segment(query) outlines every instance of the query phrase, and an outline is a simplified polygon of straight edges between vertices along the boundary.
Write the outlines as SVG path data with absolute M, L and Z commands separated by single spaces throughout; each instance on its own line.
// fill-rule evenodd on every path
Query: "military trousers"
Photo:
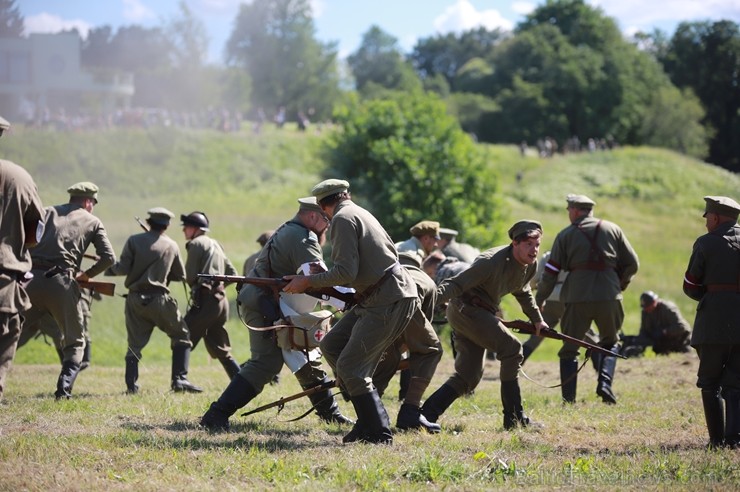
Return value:
M 6 379 L 12 364 L 21 330 L 22 318 L 19 313 L 12 313 L 0 312 L 0 398 L 1 400 L 5 389 Z
M 61 345 L 64 362 L 71 361 L 77 364 L 81 364 L 85 346 L 85 333 L 83 315 L 79 306 L 81 294 L 79 286 L 69 273 L 62 272 L 47 278 L 43 269 L 32 269 L 34 277 L 29 283 L 26 289 L 33 305 L 31 309 L 24 314 L 25 321 L 31 328 L 47 313 L 51 315 L 56 322 L 61 332 Z
M 356 306 L 333 326 L 332 330 L 321 340 L 320 347 L 325 358 L 341 382 L 345 390 L 353 397 L 363 395 L 373 390 L 372 377 L 385 350 L 403 333 L 416 311 L 420 312 L 419 301 L 417 297 L 402 299 L 392 304 L 368 307 Z
M 502 382 L 516 380 L 523 360 L 522 345 L 518 338 L 507 328 L 500 323 L 493 313 L 486 309 L 468 304 L 457 298 L 450 301 L 446 312 L 447 318 L 455 336 L 455 373 L 445 382 L 459 394 L 467 394 L 476 388 L 482 377 L 486 350 L 495 352 L 500 364 L 500 378 Z
M 230 358 L 231 350 L 230 339 L 225 327 L 229 314 L 229 307 L 228 300 L 223 291 L 214 291 L 202 286 L 194 299 L 193 305 L 186 314 L 185 319 L 190 335 L 190 340 L 194 349 L 202 338 L 209 355 L 213 358 L 218 359 Z
M 148 343 L 152 334 L 154 327 L 160 328 L 171 340 L 171 347 L 182 346 L 192 347 L 189 337 L 189 330 L 179 310 L 177 301 L 168 294 L 164 293 L 145 293 L 129 292 L 126 298 L 125 311 L 125 319 L 127 332 L 128 346 L 127 357 L 131 355 L 140 361 L 142 357 L 142 350 Z
M 577 303 L 567 303 L 561 322 L 564 334 L 583 340 L 592 323 L 596 324 L 600 340 L 599 345 L 610 348 L 618 342 L 618 333 L 621 328 L 624 318 L 624 313 L 621 300 L 606 301 L 583 302 Z M 572 360 L 578 358 L 579 348 L 576 344 L 564 343 L 558 354 L 561 359 Z
M 703 390 L 721 391 L 729 390 L 740 391 L 740 344 L 700 344 L 695 346 L 700 359 L 697 375 L 697 386 Z

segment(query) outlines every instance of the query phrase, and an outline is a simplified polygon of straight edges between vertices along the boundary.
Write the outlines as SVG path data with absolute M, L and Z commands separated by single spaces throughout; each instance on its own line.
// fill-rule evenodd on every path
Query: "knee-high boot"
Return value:
M 578 363 L 576 359 L 560 359 L 560 368 L 561 390 L 562 399 L 566 403 L 575 403 L 577 391 Z
M 75 380 L 79 372 L 80 368 L 80 365 L 70 360 L 66 360 L 62 365 L 62 369 L 58 378 L 57 387 L 55 394 L 56 399 L 66 398 L 69 399 L 72 395 L 72 391 Z
M 199 393 L 203 391 L 202 388 L 196 386 L 187 379 L 188 368 L 191 348 L 186 345 L 176 345 L 172 350 L 172 380 L 171 387 L 173 391 L 180 392 Z
M 125 369 L 125 381 L 127 388 L 127 394 L 137 394 L 139 390 L 139 386 L 137 383 L 139 375 L 138 364 L 138 359 L 133 356 L 127 356 L 125 359 L 126 366 Z
M 530 423 L 530 419 L 524 413 L 521 400 L 521 395 L 518 380 L 501 381 L 501 396 L 503 411 L 503 427 L 507 430 L 511 430 L 515 428 L 519 425 L 526 428 Z
M 738 447 L 740 444 L 740 391 L 736 390 L 727 390 L 722 392 L 725 402 L 725 427 L 724 436 L 725 444 L 732 447 Z
M 596 392 L 599 397 L 601 397 L 603 402 L 609 404 L 617 404 L 617 399 L 613 392 L 612 387 L 617 361 L 616 357 L 612 356 L 602 355 L 601 362 L 599 368 L 598 380 Z M 618 348 L 616 345 L 610 349 L 617 352 Z
M 460 395 L 449 385 L 445 383 L 432 394 L 424 403 L 421 408 L 421 412 L 428 422 L 436 423 L 439 418 Z
M 229 426 L 228 418 L 258 395 L 257 392 L 251 384 L 237 373 L 217 401 L 212 403 L 209 409 L 202 417 L 200 421 L 200 425 L 205 428 L 212 431 L 227 430 Z
M 718 390 L 702 390 L 701 393 L 703 406 L 709 437 L 709 447 L 718 447 L 724 445 L 725 427 L 723 402 Z
M 240 367 L 238 363 L 231 357 L 226 357 L 219 359 L 219 361 L 223 367 L 226 372 L 229 379 L 232 379 L 235 375 L 239 373 Z
M 343 439 L 344 443 L 356 442 L 356 441 L 369 443 L 384 444 L 392 444 L 393 440 L 389 417 L 376 390 L 357 396 L 353 396 L 351 399 L 358 418 L 355 426 Z

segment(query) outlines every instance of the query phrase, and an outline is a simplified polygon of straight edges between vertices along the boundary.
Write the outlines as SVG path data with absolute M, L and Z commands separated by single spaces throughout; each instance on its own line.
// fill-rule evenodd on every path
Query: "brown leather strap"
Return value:
M 740 286 L 736 284 L 708 284 L 704 286 L 707 292 L 740 292 Z
M 576 271 L 583 270 L 594 271 L 598 271 L 615 270 L 615 268 L 610 266 L 605 263 L 586 262 L 573 265 L 570 265 L 568 271 Z

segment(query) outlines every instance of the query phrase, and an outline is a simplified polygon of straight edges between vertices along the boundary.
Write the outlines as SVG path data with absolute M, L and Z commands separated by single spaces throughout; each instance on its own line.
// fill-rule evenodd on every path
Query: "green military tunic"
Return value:
M 639 334 L 638 343 L 642 342 L 643 345 L 652 345 L 655 354 L 686 351 L 690 334 L 690 326 L 681 314 L 676 304 L 668 300 L 658 299 L 652 312 L 642 311 L 641 324 Z
M 450 302 L 447 309 L 447 318 L 454 332 L 456 349 L 455 372 L 446 382 L 459 394 L 466 394 L 475 389 L 482 377 L 486 349 L 494 351 L 501 362 L 500 376 L 502 381 L 516 380 L 523 359 L 520 341 L 495 318 L 494 312 L 498 311 L 501 298 L 509 293 L 515 297 L 527 317 L 533 322 L 542 322 L 542 317 L 536 305 L 529 285 L 536 272 L 536 264 L 522 265 L 514 259 L 512 245 L 493 248 L 483 252 L 470 267 L 457 275 L 443 281 L 438 288 L 437 303 Z M 479 298 L 489 309 L 473 305 L 473 298 Z
M 330 232 L 332 247 L 332 267 L 329 271 L 309 277 L 311 287 L 326 287 L 340 285 L 353 287 L 361 295 L 366 295 L 363 301 L 352 310 L 355 316 L 342 318 L 321 341 L 321 350 L 351 396 L 359 396 L 373 391 L 372 375 L 383 353 L 403 332 L 419 306 L 416 285 L 407 270 L 398 264 L 398 254 L 390 237 L 374 216 L 348 199 L 335 205 Z M 375 285 L 373 292 L 367 291 Z
M 142 359 L 142 350 L 147 344 L 155 326 L 165 332 L 171 340 L 171 347 L 180 346 L 191 347 L 188 328 L 179 310 L 177 302 L 170 294 L 168 286 L 170 282 L 179 282 L 185 279 L 185 272 L 177 243 L 165 234 L 153 230 L 128 237 L 120 258 L 106 273 L 112 275 L 126 275 L 125 284 L 129 291 L 126 299 L 125 316 L 128 340 L 128 348 L 127 357 L 132 356 L 138 360 Z
M 398 253 L 406 253 L 409 259 L 413 261 L 413 264 L 420 267 L 422 264 L 424 259 L 428 256 L 420 240 L 416 237 L 412 237 L 407 240 L 396 244 L 395 246 Z
M 45 230 L 40 242 L 32 251 L 33 269 L 34 279 L 28 284 L 28 290 L 33 306 L 25 315 L 30 327 L 47 313 L 53 317 L 62 332 L 64 361 L 81 362 L 86 341 L 83 315 L 79 306 L 81 291 L 74 278 L 79 271 L 86 250 L 92 244 L 99 259 L 83 272 L 92 278 L 102 272 L 115 261 L 115 255 L 102 222 L 78 204 L 69 203 L 47 208 L 45 222 Z
M 199 273 L 218 275 L 239 275 L 234 266 L 227 257 L 221 245 L 214 239 L 202 233 L 186 243 L 187 256 L 185 267 L 186 281 L 191 290 L 191 307 L 184 318 L 188 328 L 193 349 L 202 338 L 210 357 L 220 360 L 225 359 L 231 359 L 231 349 L 229 337 L 225 327 L 229 314 L 229 304 L 225 291 L 223 283 L 206 281 L 198 277 Z
M 697 308 L 690 344 L 697 349 L 700 359 L 697 386 L 705 390 L 740 390 L 740 308 L 740 225 L 733 222 L 726 222 L 713 231 L 698 238 L 694 244 L 693 249 L 685 275 L 683 290 L 692 299 L 699 301 Z
M 561 322 L 565 334 L 578 339 L 583 339 L 593 320 L 599 330 L 601 345 L 610 348 L 617 342 L 624 315 L 621 302 L 622 293 L 638 270 L 639 262 L 637 255 L 619 226 L 589 215 L 580 217 L 556 236 L 543 278 L 538 285 L 536 298 L 539 306 L 549 297 L 556 285 L 561 270 L 569 273 L 561 288 L 560 299 L 566 306 Z M 571 360 L 578 356 L 578 346 L 565 343 L 559 353 L 560 358 Z
M 0 236 L 0 400 L 3 395 L 6 377 L 12 364 L 21 330 L 22 322 L 21 313 L 31 307 L 30 298 L 20 282 L 32 266 L 30 255 L 26 248 L 26 234 L 25 225 L 40 221 L 45 213 L 36 186 L 30 175 L 21 167 L 7 160 L 0 160 Z
M 250 274 L 262 278 L 277 278 L 298 273 L 303 264 L 322 261 L 322 252 L 316 234 L 305 227 L 297 216 L 278 228 L 260 252 Z M 239 375 L 248 381 L 258 394 L 280 371 L 285 363 L 282 349 L 276 343 L 273 330 L 265 331 L 249 330 L 251 357 L 241 368 Z M 268 319 L 275 315 L 265 312 L 262 302 L 272 303 L 276 309 L 274 298 L 270 290 L 246 283 L 241 289 L 238 296 L 241 318 L 247 325 L 255 327 L 271 327 L 277 319 Z M 309 369 L 295 373 L 302 387 L 309 387 L 323 380 L 326 375 L 316 360 Z

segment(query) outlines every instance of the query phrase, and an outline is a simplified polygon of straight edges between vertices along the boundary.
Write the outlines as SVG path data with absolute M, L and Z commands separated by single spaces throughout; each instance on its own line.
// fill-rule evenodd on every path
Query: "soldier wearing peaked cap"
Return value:
M 709 445 L 713 447 L 724 445 L 735 447 L 740 446 L 740 308 L 740 227 L 737 222 L 740 206 L 734 199 L 722 196 L 706 196 L 704 217 L 707 232 L 695 241 L 683 283 L 684 294 L 699 302 L 690 343 L 697 351 L 700 360 L 696 384 L 701 390 L 702 399 L 709 437 Z M 723 412 L 723 399 L 726 408 Z
M 186 241 L 187 258 L 185 264 L 185 277 L 190 290 L 191 301 L 190 308 L 185 316 L 193 350 L 202 338 L 210 356 L 221 363 L 230 379 L 239 372 L 240 367 L 231 354 L 230 339 L 225 327 L 229 314 L 229 304 L 223 283 L 204 280 L 198 277 L 199 273 L 218 275 L 238 275 L 237 271 L 226 255 L 221 244 L 207 234 L 210 223 L 205 213 L 197 211 L 180 216 Z
M 43 231 L 43 221 L 44 211 L 36 185 L 30 175 L 21 167 L 9 161 L 0 159 L 0 236 L 2 240 L 0 244 L 0 401 L 3 397 L 6 377 L 11 368 L 23 322 L 22 313 L 30 308 L 29 298 L 22 282 L 30 272 L 32 264 L 28 249 L 37 243 L 37 231 Z M 0 117 L 0 134 L 9 127 L 9 123 Z M 16 197 L 12 201 L 5 197 Z
M 172 366 L 171 389 L 176 392 L 201 392 L 202 389 L 192 384 L 187 378 L 191 347 L 189 330 L 174 298 L 170 296 L 169 283 L 185 280 L 185 272 L 178 244 L 164 233 L 175 215 L 164 207 L 156 207 L 148 211 L 149 230 L 129 237 L 125 244 L 119 261 L 106 271 L 106 275 L 126 275 L 125 286 L 129 291 L 126 299 L 125 314 L 128 344 L 125 360 L 126 364 L 125 381 L 129 395 L 138 393 L 138 364 L 142 357 L 142 350 L 148 343 L 154 328 L 158 327 L 167 334 L 171 341 L 172 355 Z
M 463 262 L 472 263 L 480 253 L 480 250 L 469 244 L 463 243 L 457 241 L 458 231 L 453 229 L 444 228 L 440 228 L 440 235 L 441 239 L 438 243 L 438 247 L 446 257 L 456 258 Z
M 572 337 L 583 339 L 592 322 L 596 323 L 600 338 L 600 345 L 613 351 L 617 350 L 618 334 L 623 321 L 622 294 L 639 268 L 638 257 L 619 225 L 593 217 L 594 201 L 584 195 L 571 194 L 566 197 L 570 225 L 559 232 L 555 239 L 544 274 L 537 287 L 537 302 L 540 307 L 555 289 L 561 271 L 569 272 L 561 287 L 560 300 L 566 305 L 561 322 L 564 333 Z M 577 387 L 578 346 L 565 343 L 559 352 L 562 397 L 565 402 L 575 403 Z M 615 404 L 616 400 L 612 387 L 616 366 L 616 357 L 606 356 L 600 360 L 596 393 L 604 403 Z
M 322 368 L 320 352 L 316 349 L 304 351 L 279 346 L 274 326 L 287 323 L 283 319 L 312 312 L 318 303 L 313 297 L 282 294 L 277 300 L 271 290 L 250 284 L 244 284 L 239 292 L 238 304 L 242 321 L 251 328 L 249 332 L 251 357 L 241 368 L 218 399 L 201 418 L 200 425 L 210 430 L 223 430 L 229 427 L 229 418 L 262 392 L 263 388 L 287 365 L 295 375 L 303 389 L 308 389 L 329 381 L 327 375 Z M 299 209 L 295 216 L 275 231 L 261 251 L 249 276 L 264 278 L 281 278 L 322 262 L 322 254 L 318 238 L 328 226 L 328 220 L 317 204 L 314 197 L 298 199 Z M 326 389 L 311 395 L 310 399 L 316 408 L 319 418 L 326 422 L 343 424 L 352 422 L 340 413 L 338 405 L 330 390 Z
M 476 388 L 482 377 L 485 350 L 495 351 L 501 363 L 500 373 L 504 428 L 509 430 L 519 426 L 525 427 L 531 424 L 530 419 L 524 414 L 518 380 L 518 374 L 523 359 L 521 341 L 495 317 L 503 295 L 513 294 L 525 313 L 539 330 L 547 327 L 534 301 L 529 282 L 535 276 L 538 251 L 542 234 L 542 227 L 538 221 L 525 220 L 515 223 L 509 230 L 510 244 L 492 248 L 482 253 L 469 268 L 452 277 L 442 281 L 437 290 L 437 302 L 442 303 L 449 301 L 446 314 L 455 336 L 455 373 L 429 397 L 422 407 L 422 411 L 428 420 L 434 422 L 461 396 L 469 393 Z
M 405 241 L 396 244 L 396 248 L 399 253 L 406 252 L 413 253 L 415 256 L 414 266 L 421 267 L 423 261 L 431 252 L 435 250 L 440 239 L 440 226 L 438 222 L 434 221 L 424 220 L 412 226 L 410 230 L 412 237 Z
M 51 315 L 61 330 L 63 343 L 62 369 L 58 378 L 55 395 L 57 399 L 71 397 L 73 385 L 80 370 L 86 343 L 83 315 L 80 308 L 81 292 L 76 280 L 87 280 L 101 273 L 115 261 L 115 255 L 102 222 L 92 212 L 97 202 L 99 188 L 92 182 L 79 182 L 66 189 L 70 196 L 68 203 L 47 208 L 45 221 L 46 225 L 43 236 L 32 252 L 33 270 L 34 277 L 27 288 L 33 307 L 25 314 L 27 326 L 33 326 L 46 314 Z M 81 265 L 84 254 L 90 245 L 94 246 L 98 261 L 82 272 Z
M 250 276 L 250 273 L 255 264 L 256 260 L 259 255 L 260 251 L 258 251 L 251 255 L 245 260 L 242 271 L 242 276 Z M 261 233 L 255 241 L 260 245 L 260 248 L 264 247 L 267 242 L 274 233 L 274 230 L 268 230 Z
M 383 353 L 404 331 L 412 318 L 420 309 L 416 286 L 408 271 L 399 264 L 397 252 L 391 238 L 374 216 L 351 200 L 348 181 L 329 179 L 318 184 L 311 190 L 322 209 L 332 220 L 331 235 L 333 267 L 328 271 L 308 276 L 294 276 L 284 290 L 288 292 L 304 292 L 307 288 L 346 285 L 357 289 L 359 302 L 350 313 L 338 321 L 321 342 L 322 352 L 349 394 L 358 418 L 357 422 L 351 432 L 344 436 L 343 442 L 392 443 L 393 438 L 388 415 L 371 378 Z M 402 405 L 399 418 L 406 428 L 426 428 L 418 406 L 413 406 L 407 397 L 407 405 Z M 407 394 L 422 396 L 429 381 L 413 377 Z

